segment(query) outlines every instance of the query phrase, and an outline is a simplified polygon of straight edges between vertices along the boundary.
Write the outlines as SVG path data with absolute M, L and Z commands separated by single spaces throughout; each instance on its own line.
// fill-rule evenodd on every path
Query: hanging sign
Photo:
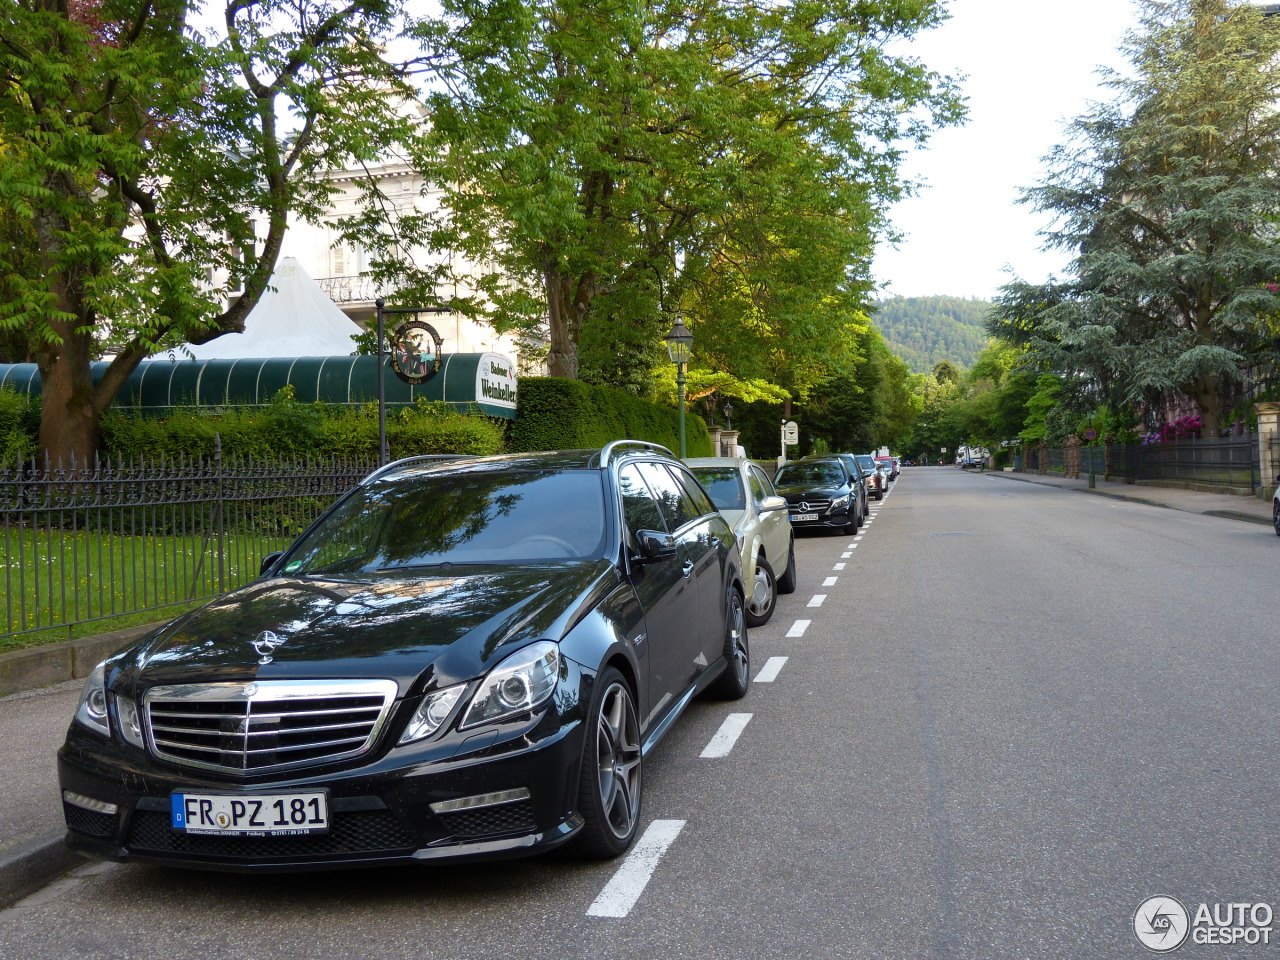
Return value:
M 388 344 L 391 357 L 391 366 L 396 375 L 404 382 L 415 385 L 430 381 L 438 372 L 441 365 L 442 339 L 436 330 L 428 323 L 415 319 L 402 324 L 392 335 Z

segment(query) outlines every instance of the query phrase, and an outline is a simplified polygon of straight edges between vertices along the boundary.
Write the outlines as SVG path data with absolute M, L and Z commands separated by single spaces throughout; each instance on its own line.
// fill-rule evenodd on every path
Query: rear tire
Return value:
M 750 598 L 747 600 L 745 613 L 747 625 L 752 627 L 764 625 L 769 621 L 775 609 L 778 592 L 778 584 L 772 568 L 763 555 L 756 557 L 756 575 Z
M 1273 526 L 1278 536 L 1280 536 L 1280 500 L 1273 500 Z
M 794 549 L 794 538 L 789 545 L 787 567 L 782 577 L 777 580 L 778 594 L 790 594 L 795 592 L 798 580 Z

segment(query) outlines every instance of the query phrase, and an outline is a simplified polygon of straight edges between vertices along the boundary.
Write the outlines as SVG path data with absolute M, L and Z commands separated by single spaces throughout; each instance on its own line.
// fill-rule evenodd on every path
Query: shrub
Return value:
M 0 467 L 11 465 L 18 461 L 32 458 L 37 453 L 40 410 L 38 399 L 10 388 L 0 388 Z
M 378 424 L 376 403 L 354 408 L 296 401 L 291 387 L 285 387 L 263 408 L 176 408 L 166 417 L 143 416 L 137 410 L 114 409 L 104 421 L 104 451 L 114 459 L 131 460 L 142 456 L 174 459 L 213 455 L 216 436 L 220 438 L 223 455 L 252 457 L 259 460 L 306 455 L 371 460 L 377 457 Z M 503 451 L 503 427 L 491 417 L 458 413 L 444 404 L 420 401 L 416 407 L 388 411 L 387 434 L 392 457 L 437 453 L 489 454 Z
M 647 440 L 677 451 L 679 442 L 679 412 L 675 409 L 643 400 L 621 390 L 559 378 L 526 377 L 519 379 L 517 416 L 509 431 L 509 448 L 516 451 L 571 449 L 595 449 L 617 439 Z M 709 456 L 714 452 L 705 422 L 691 411 L 686 411 L 686 445 L 689 456 Z

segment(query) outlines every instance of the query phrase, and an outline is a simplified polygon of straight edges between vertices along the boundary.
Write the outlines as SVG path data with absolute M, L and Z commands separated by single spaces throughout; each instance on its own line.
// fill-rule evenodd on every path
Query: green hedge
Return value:
M 36 454 L 40 412 L 39 401 L 8 387 L 0 388 L 0 466 L 10 466 L 18 460 L 28 460 Z
M 623 391 L 560 378 L 525 377 L 519 379 L 517 416 L 509 431 L 509 449 L 513 451 L 572 449 L 595 449 L 617 439 L 634 439 L 659 443 L 678 453 L 679 444 L 679 411 L 643 400 Z M 705 422 L 691 410 L 686 410 L 686 448 L 689 456 L 711 456 L 714 451 Z
M 220 436 L 223 454 L 265 459 L 306 455 L 356 459 L 377 457 L 378 427 L 376 403 L 356 408 L 295 401 L 290 387 L 285 387 L 267 407 L 223 409 L 177 408 L 164 418 L 114 408 L 103 421 L 104 453 L 113 458 L 207 456 L 213 453 L 215 435 Z M 450 453 L 481 455 L 503 452 L 504 426 L 490 417 L 460 414 L 443 404 L 420 401 L 417 406 L 387 412 L 387 434 L 392 458 L 421 454 Z

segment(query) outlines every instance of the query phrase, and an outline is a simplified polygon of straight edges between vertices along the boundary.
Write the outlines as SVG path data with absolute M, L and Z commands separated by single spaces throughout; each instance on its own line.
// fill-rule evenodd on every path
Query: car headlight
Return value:
M 559 673 L 560 659 L 558 645 L 550 641 L 539 641 L 520 650 L 504 659 L 487 675 L 473 698 L 459 729 L 463 729 L 532 710 L 549 698 L 555 689 Z
M 107 738 L 111 737 L 108 708 L 108 702 L 105 684 L 105 661 L 96 666 L 87 679 L 74 719 L 87 728 Z
M 847 507 L 850 501 L 850 495 L 847 494 L 832 500 L 831 510 L 841 510 Z
M 436 690 L 426 695 L 400 738 L 399 743 L 404 744 L 425 738 L 436 732 L 451 714 L 458 700 L 466 689 L 467 684 L 460 684 Z

